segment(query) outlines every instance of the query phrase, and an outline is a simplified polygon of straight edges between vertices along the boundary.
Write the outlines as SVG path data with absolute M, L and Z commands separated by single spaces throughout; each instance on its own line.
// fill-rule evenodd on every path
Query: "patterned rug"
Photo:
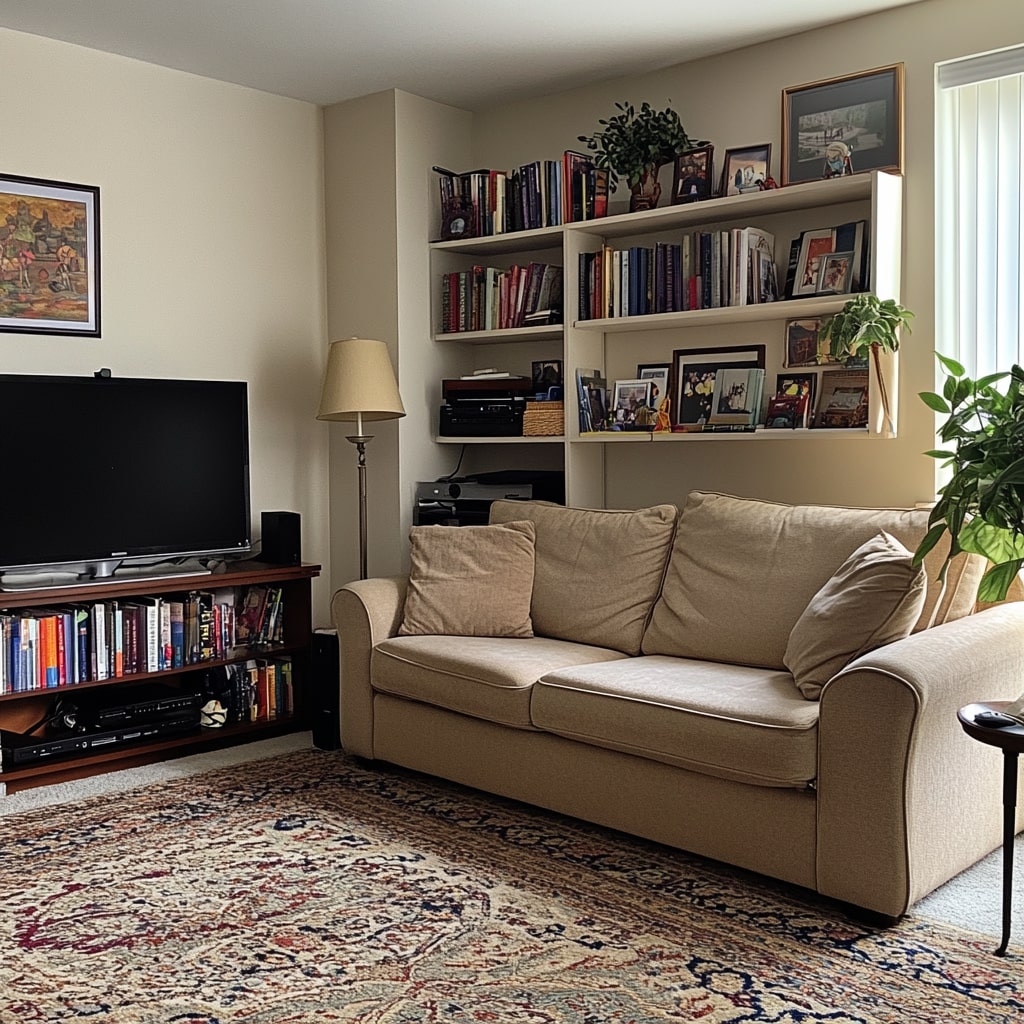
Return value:
M 639 840 L 399 770 L 373 771 L 337 753 L 304 751 L 71 805 L 0 819 L 0 1019 L 3 1023 L 81 1020 L 130 1024 L 262 1022 L 495 1022 L 499 1024 L 643 1024 L 651 1022 L 929 1022 L 1010 1022 L 1023 1014 L 1020 945 L 1005 960 L 992 956 L 993 939 L 909 918 L 886 931 L 857 924 L 809 893 Z

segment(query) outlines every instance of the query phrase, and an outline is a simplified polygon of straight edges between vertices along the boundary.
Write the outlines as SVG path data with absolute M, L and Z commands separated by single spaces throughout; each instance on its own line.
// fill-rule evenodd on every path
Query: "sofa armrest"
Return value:
M 402 618 L 408 581 L 406 577 L 382 577 L 372 579 L 353 581 L 340 588 L 333 596 L 331 607 L 332 620 L 338 632 L 340 663 L 340 725 L 342 747 L 350 753 L 373 759 L 373 692 L 371 684 L 371 656 L 374 645 L 387 638 L 396 635 Z
M 925 630 L 857 659 L 827 684 L 822 694 L 819 722 L 817 888 L 822 893 L 896 918 L 913 903 L 999 845 L 1001 813 L 1001 765 L 994 750 L 969 738 L 958 724 L 956 710 L 970 702 L 1016 698 L 1024 687 L 1024 603 L 1009 603 Z

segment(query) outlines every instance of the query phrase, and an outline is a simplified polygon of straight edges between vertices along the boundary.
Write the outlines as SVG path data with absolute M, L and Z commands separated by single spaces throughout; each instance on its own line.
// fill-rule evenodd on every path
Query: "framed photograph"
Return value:
M 802 233 L 796 271 L 792 291 L 792 297 L 809 296 L 818 294 L 823 259 L 833 252 L 835 235 L 831 227 L 806 231 Z
M 470 198 L 459 195 L 454 195 L 442 201 L 441 227 L 440 232 L 442 240 L 466 239 L 476 237 L 477 233 L 475 212 Z
M 0 213 L 3 219 L 0 228 L 0 331 L 100 337 L 99 212 L 99 187 L 9 175 L 0 175 Z
M 754 426 L 759 415 L 764 370 L 760 368 L 722 368 L 717 369 L 709 424 L 717 426 Z
M 616 380 L 613 385 L 612 407 L 613 411 L 613 428 L 623 430 L 650 429 L 653 424 L 650 417 L 652 381 L 648 380 L 633 379 L 629 380 Z
M 796 367 L 817 366 L 824 362 L 829 362 L 829 345 L 820 341 L 820 333 L 826 317 L 813 317 L 787 320 L 785 328 L 786 332 L 786 350 L 784 366 L 792 368 Z
M 561 388 L 563 383 L 562 374 L 562 360 L 542 360 L 532 362 L 532 384 L 535 393 L 547 393 L 551 387 Z
M 678 155 L 675 160 L 672 204 L 690 203 L 709 198 L 712 194 L 713 168 L 713 145 L 690 150 Z
M 710 347 L 674 351 L 672 369 L 672 412 L 671 419 L 673 430 L 699 430 L 706 424 L 712 410 L 716 374 L 719 369 L 764 368 L 766 345 L 752 345 L 739 348 L 729 347 Z
M 783 94 L 782 183 L 786 185 L 878 169 L 903 172 L 903 93 L 904 65 L 899 63 L 846 76 L 784 89 Z
M 723 196 L 734 195 L 760 191 L 764 183 L 770 176 L 771 144 L 765 143 L 760 145 L 727 149 L 724 156 L 722 175 L 719 192 Z
M 671 431 L 671 418 L 670 414 L 672 403 L 670 389 L 671 364 L 667 363 L 658 364 L 638 364 L 637 369 L 637 378 L 643 380 L 650 380 L 652 384 L 650 403 L 656 414 L 655 431 Z
M 826 370 L 822 375 L 820 396 L 813 423 L 814 428 L 833 428 L 846 429 L 866 427 L 868 422 L 868 370 Z
M 854 259 L 854 253 L 850 251 L 830 253 L 822 257 L 818 285 L 818 292 L 843 294 L 849 291 L 852 278 Z

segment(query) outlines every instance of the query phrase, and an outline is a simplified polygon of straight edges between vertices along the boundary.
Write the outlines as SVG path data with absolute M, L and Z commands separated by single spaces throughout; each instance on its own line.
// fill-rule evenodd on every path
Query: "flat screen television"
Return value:
M 158 572 L 173 572 L 175 565 L 210 557 L 249 554 L 251 544 L 247 384 L 240 381 L 122 378 L 102 372 L 88 377 L 0 373 L 0 436 L 3 446 L 4 494 L 0 519 L 0 584 L 27 585 L 34 575 L 76 574 L 83 578 L 106 578 L 122 567 L 155 566 Z

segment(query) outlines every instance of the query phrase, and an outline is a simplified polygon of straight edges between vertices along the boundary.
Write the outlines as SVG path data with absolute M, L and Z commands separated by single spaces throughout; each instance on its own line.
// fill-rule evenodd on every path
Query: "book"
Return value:
M 857 369 L 823 371 L 821 377 L 821 391 L 813 423 L 814 428 L 837 428 L 841 429 L 864 428 L 868 422 L 868 371 Z

